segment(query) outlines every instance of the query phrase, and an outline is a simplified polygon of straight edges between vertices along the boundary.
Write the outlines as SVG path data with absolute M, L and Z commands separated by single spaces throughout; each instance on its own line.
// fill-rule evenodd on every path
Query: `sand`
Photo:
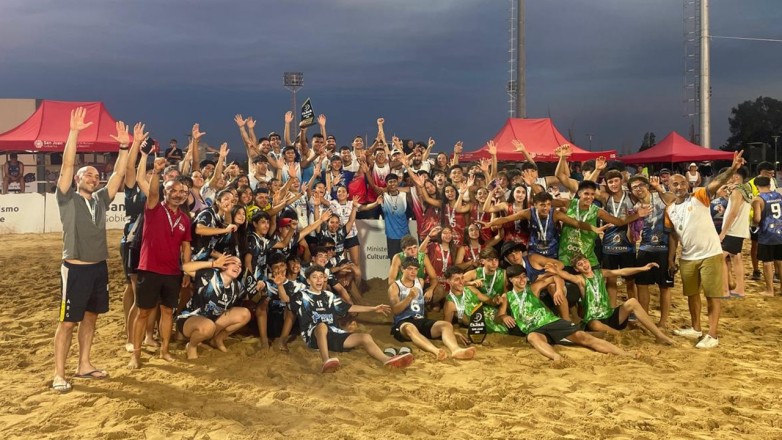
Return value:
M 724 301 L 720 348 L 698 351 L 689 340 L 678 338 L 676 347 L 657 346 L 651 336 L 639 330 L 626 330 L 617 344 L 640 355 L 640 359 L 616 358 L 580 348 L 558 348 L 569 360 L 557 369 L 519 338 L 490 336 L 474 361 L 440 363 L 415 349 L 416 362 L 405 371 L 384 369 L 361 351 L 339 355 L 344 367 L 334 375 L 319 374 L 320 359 L 299 340 L 292 344 L 290 354 L 260 351 L 256 337 L 229 338 L 228 353 L 203 348 L 199 360 L 186 362 L 182 344 L 172 347 L 177 360 L 171 364 L 154 358 L 146 351 L 142 370 L 126 370 L 121 302 L 124 285 L 118 258 L 110 259 L 111 311 L 99 319 L 92 355 L 95 365 L 107 369 L 112 377 L 101 381 L 74 380 L 74 392 L 60 396 L 49 390 L 53 366 L 53 341 L 59 296 L 59 260 L 61 245 L 59 234 L 2 236 L 0 263 L 0 371 L 0 432 L 3 438 L 113 439 L 136 438 L 156 439 L 289 438 L 357 439 L 380 438 L 534 438 L 539 440 L 569 438 L 663 439 L 782 438 L 782 365 L 780 361 L 782 298 L 759 298 L 760 286 L 750 281 L 747 299 Z M 398 346 L 390 335 L 388 322 L 375 315 L 366 315 L 360 327 L 373 335 L 381 347 Z M 672 323 L 677 326 L 688 323 L 686 303 L 678 286 L 673 295 Z M 117 255 L 118 232 L 110 232 L 111 256 Z M 381 287 L 368 296 L 371 302 L 386 301 Z M 74 343 L 66 370 L 75 369 L 77 347 Z

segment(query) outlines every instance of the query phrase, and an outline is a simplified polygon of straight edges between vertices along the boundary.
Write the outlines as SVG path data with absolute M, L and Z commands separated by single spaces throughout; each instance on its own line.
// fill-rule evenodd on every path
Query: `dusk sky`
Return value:
M 182 145 L 193 122 L 200 122 L 211 145 L 227 139 L 235 153 L 242 150 L 233 114 L 253 115 L 259 122 L 259 135 L 283 129 L 283 113 L 290 108 L 290 93 L 282 87 L 283 71 L 304 71 L 305 85 L 298 100 L 311 96 L 315 111 L 327 115 L 329 130 L 343 146 L 356 134 L 374 136 L 376 117 L 386 118 L 386 133 L 419 140 L 433 136 L 442 150 L 462 138 L 466 150 L 476 149 L 499 130 L 507 116 L 509 0 L 284 1 L 84 0 L 63 1 L 1 0 L 0 5 L 0 97 L 104 101 L 114 117 L 128 122 L 145 121 L 154 138 L 164 141 L 176 136 Z M 683 115 L 683 0 L 527 0 L 527 117 L 551 117 L 564 135 L 572 128 L 577 145 L 588 147 L 587 133 L 593 134 L 593 149 L 636 151 L 646 131 L 655 131 L 658 140 L 674 129 L 687 137 L 688 121 Z M 721 146 L 728 136 L 728 116 L 733 105 L 762 95 L 782 99 L 782 43 L 713 39 L 712 44 L 712 145 Z M 778 0 L 711 0 L 712 35 L 782 39 L 782 3 Z

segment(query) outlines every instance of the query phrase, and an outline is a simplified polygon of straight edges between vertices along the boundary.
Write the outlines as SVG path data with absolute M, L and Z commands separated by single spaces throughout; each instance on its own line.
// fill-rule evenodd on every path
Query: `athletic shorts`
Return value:
M 124 240 L 120 242 L 120 251 L 123 269 L 126 279 L 131 275 L 136 274 L 140 258 L 140 249 L 133 248 Z
M 410 340 L 401 332 L 401 328 L 404 324 L 409 323 L 413 325 L 417 329 L 420 334 L 428 339 L 435 339 L 432 335 L 431 331 L 433 326 L 436 324 L 436 321 L 424 318 L 409 318 L 399 322 L 397 325 L 392 326 L 391 333 L 399 342 L 409 342 Z
M 327 342 L 328 350 L 332 352 L 342 352 L 349 351 L 344 348 L 344 344 L 346 340 L 352 333 L 338 333 L 329 328 L 327 334 Z M 307 343 L 307 346 L 312 349 L 319 349 L 317 339 L 315 336 L 313 330 L 313 334 Z
M 741 253 L 744 238 L 740 237 L 730 236 L 725 236 L 722 242 L 722 250 L 732 255 L 736 255 Z
M 628 252 L 621 254 L 603 254 L 603 257 L 601 261 L 601 267 L 605 269 L 615 270 L 620 269 L 634 267 L 638 266 L 635 252 Z M 628 279 L 632 279 L 636 276 L 628 276 L 622 278 Z
M 579 330 L 578 326 L 572 322 L 561 319 L 557 320 L 532 331 L 531 333 L 539 333 L 545 336 L 550 344 L 556 344 L 563 339 L 566 338 Z
M 344 242 L 344 248 L 346 249 L 350 249 L 357 246 L 360 246 L 360 242 L 358 236 L 358 235 L 348 238 L 346 238 Z
M 758 241 L 759 233 L 759 228 L 756 228 L 750 227 L 750 240 L 754 242 L 756 242 Z
M 90 264 L 73 264 L 63 261 L 61 268 L 61 302 L 58 320 L 66 322 L 81 322 L 85 312 L 89 312 L 98 314 L 105 313 L 109 310 L 108 285 L 108 267 L 106 261 Z
M 673 279 L 668 273 L 668 252 L 658 252 L 638 251 L 636 266 L 644 266 L 649 263 L 654 262 L 658 264 L 659 268 L 652 268 L 651 270 L 639 273 L 635 275 L 635 281 L 637 285 L 651 285 L 656 284 L 661 288 L 668 288 L 673 287 L 674 283 Z
M 706 297 L 719 298 L 724 296 L 723 287 L 723 256 L 719 254 L 711 257 L 699 260 L 680 260 L 680 270 L 682 281 L 683 294 L 686 296 L 698 295 L 702 287 Z
M 156 307 L 158 303 L 166 307 L 173 309 L 177 308 L 179 301 L 179 295 L 182 279 L 182 275 L 164 275 L 152 272 L 139 270 L 137 276 L 137 282 L 135 299 L 138 307 L 144 309 L 150 309 Z
M 581 299 L 581 292 L 579 286 L 569 281 L 565 281 L 565 294 L 569 307 L 577 306 Z M 540 291 L 540 300 L 551 310 L 558 314 L 558 309 L 547 287 Z
M 626 328 L 629 322 L 626 318 L 624 322 L 620 322 L 620 310 L 621 306 L 617 306 L 613 311 L 612 315 L 608 318 L 598 320 L 602 323 L 616 330 L 622 330 Z
M 757 253 L 758 260 L 763 262 L 782 261 L 782 245 L 770 245 L 758 244 Z

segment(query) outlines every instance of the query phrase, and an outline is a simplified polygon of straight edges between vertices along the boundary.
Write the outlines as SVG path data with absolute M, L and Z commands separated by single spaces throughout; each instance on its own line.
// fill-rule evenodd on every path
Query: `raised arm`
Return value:
M 136 184 L 136 170 L 135 165 L 138 157 L 140 145 L 148 137 L 148 133 L 144 132 L 145 125 L 139 122 L 134 127 L 134 136 L 126 163 L 126 170 L 124 178 L 126 188 L 133 188 Z
M 112 138 L 119 143 L 119 152 L 118 157 L 115 163 L 114 170 L 108 180 L 106 185 L 108 193 L 109 199 L 113 200 L 123 181 L 128 161 L 130 137 L 127 126 L 121 121 L 116 121 L 117 136 L 111 135 Z
M 219 178 L 223 173 L 227 156 L 230 151 L 226 142 L 223 142 L 220 147 L 218 158 L 215 167 L 213 174 L 208 183 L 208 186 L 216 190 L 218 190 L 217 186 L 219 181 Z
M 745 161 L 743 158 L 743 150 L 735 152 L 732 165 L 724 172 L 715 177 L 708 185 L 706 188 L 709 196 L 713 198 L 721 186 L 725 184 L 732 175 L 740 168 L 744 165 Z
M 649 176 L 650 187 L 655 191 L 656 191 L 660 198 L 666 206 L 674 202 L 676 198 L 672 192 L 666 192 L 662 185 L 660 184 L 660 180 L 658 176 Z
M 73 184 L 75 160 L 79 133 L 93 124 L 93 122 L 85 122 L 86 110 L 84 107 L 79 107 L 71 111 L 70 120 L 70 129 L 62 157 L 62 164 L 57 186 L 59 191 L 63 194 L 68 192 Z
M 183 264 L 182 267 L 184 273 L 191 277 L 195 277 L 196 272 L 200 270 L 214 268 L 221 269 L 225 268 L 229 259 L 234 258 L 224 254 L 220 254 L 220 256 L 215 259 L 211 261 L 188 261 Z
M 377 119 L 378 133 L 377 138 L 382 141 L 390 160 L 390 152 L 387 145 L 388 145 L 384 131 L 384 117 L 383 119 L 382 117 Z
M 154 161 L 152 176 L 149 182 L 146 181 L 146 169 L 147 155 L 142 152 L 141 160 L 138 167 L 137 176 L 137 182 L 141 191 L 147 196 L 146 205 L 148 209 L 154 208 L 160 200 L 159 187 L 159 177 L 166 165 L 166 158 L 156 158 Z
M 521 152 L 524 156 L 526 161 L 532 163 L 534 166 L 536 163 L 534 159 L 535 156 L 529 153 L 522 142 L 514 138 L 511 142 L 516 152 Z M 490 141 L 492 145 L 493 145 L 493 141 Z
M 291 140 L 291 125 L 294 119 L 293 112 L 289 111 L 285 113 L 284 118 L 285 123 L 284 130 L 284 139 L 285 145 L 283 146 L 288 146 L 293 144 Z
M 644 266 L 640 267 L 632 267 L 612 270 L 606 269 L 602 269 L 602 273 L 604 277 L 608 278 L 613 277 L 623 277 L 632 276 L 642 272 L 645 272 L 660 266 L 655 262 L 651 262 Z
M 454 146 L 453 155 L 453 157 L 451 161 L 451 166 L 455 165 L 459 165 L 460 161 L 460 157 L 463 151 L 463 142 L 458 140 Z
M 554 151 L 560 157 L 555 172 L 555 176 L 560 183 L 572 194 L 576 193 L 578 189 L 578 182 L 574 179 L 570 178 L 570 171 L 567 159 L 572 153 L 570 144 L 563 144 Z

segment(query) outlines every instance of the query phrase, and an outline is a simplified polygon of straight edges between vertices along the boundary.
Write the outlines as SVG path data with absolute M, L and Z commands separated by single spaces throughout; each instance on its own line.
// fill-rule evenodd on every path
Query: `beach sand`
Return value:
M 418 438 L 651 439 L 782 439 L 782 364 L 781 359 L 782 297 L 761 298 L 759 284 L 750 280 L 747 299 L 723 301 L 719 349 L 696 350 L 692 341 L 678 337 L 675 348 L 654 344 L 654 338 L 638 329 L 625 331 L 617 343 L 640 358 L 617 358 L 580 348 L 558 347 L 569 359 L 558 369 L 518 338 L 489 336 L 473 361 L 439 362 L 415 349 L 416 362 L 404 371 L 385 369 L 360 350 L 339 355 L 343 366 L 336 374 L 321 375 L 319 357 L 296 340 L 289 354 L 260 351 L 257 338 L 241 337 L 228 339 L 228 354 L 202 347 L 198 361 L 185 361 L 183 344 L 173 346 L 176 362 L 166 363 L 145 350 L 142 370 L 126 370 L 121 299 L 124 285 L 117 249 L 119 231 L 110 232 L 111 311 L 99 318 L 92 354 L 94 364 L 110 373 L 109 380 L 74 380 L 74 392 L 60 396 L 49 390 L 53 367 L 53 341 L 59 298 L 60 234 L 2 236 L 0 263 L 0 387 L 0 431 L 2 438 L 123 439 L 321 438 L 326 439 Z M 372 334 L 382 348 L 398 345 L 389 334 L 389 320 L 370 313 L 361 319 L 361 329 Z M 672 325 L 681 327 L 690 321 L 679 284 L 673 291 Z M 374 282 L 370 302 L 387 302 L 382 281 Z M 75 335 L 66 371 L 74 371 L 78 349 Z

